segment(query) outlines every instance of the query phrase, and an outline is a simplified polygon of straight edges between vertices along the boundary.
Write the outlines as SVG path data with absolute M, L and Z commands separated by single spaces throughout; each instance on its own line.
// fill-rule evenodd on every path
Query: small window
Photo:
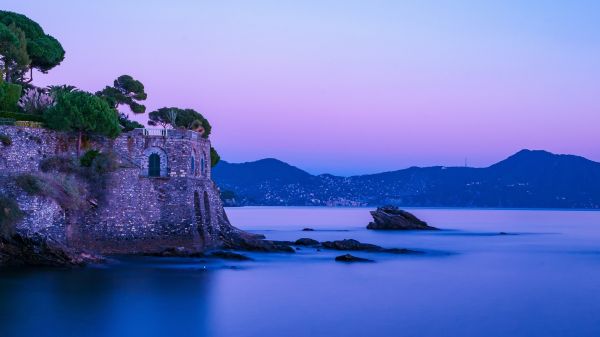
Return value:
M 205 162 L 204 158 L 201 158 L 201 175 L 204 176 L 205 174 Z
M 192 175 L 195 175 L 195 158 L 193 156 L 190 158 L 191 162 L 191 166 L 190 164 L 191 169 L 190 171 Z
M 154 153 L 149 156 L 148 176 L 153 177 L 159 177 L 160 175 L 160 157 L 158 154 Z

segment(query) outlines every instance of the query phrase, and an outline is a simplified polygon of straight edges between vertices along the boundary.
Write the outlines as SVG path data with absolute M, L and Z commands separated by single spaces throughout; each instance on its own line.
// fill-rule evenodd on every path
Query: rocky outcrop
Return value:
M 221 248 L 225 249 L 260 252 L 276 252 L 295 253 L 294 248 L 290 244 L 269 240 L 265 240 L 263 235 L 257 235 L 242 231 L 230 225 L 227 219 L 223 219 L 224 232 L 223 230 L 220 237 L 221 244 Z
M 346 254 L 344 255 L 336 256 L 335 261 L 340 262 L 375 262 L 372 260 L 368 259 L 354 256 L 350 254 Z
M 325 241 L 321 243 L 322 247 L 328 249 L 336 250 L 355 251 L 379 251 L 383 249 L 382 247 L 376 245 L 370 244 L 362 243 L 356 240 L 350 239 L 346 239 L 342 240 L 330 241 Z
M 424 252 L 401 248 L 385 248 L 372 244 L 362 243 L 356 240 L 350 239 L 344 239 L 346 240 L 326 241 L 321 243 L 321 246 L 326 249 L 338 250 L 345 251 L 360 251 L 375 252 L 397 254 L 421 254 Z
M 89 264 L 101 263 L 105 261 L 103 257 L 92 253 L 75 250 L 55 241 L 52 241 L 40 235 L 25 236 L 20 234 L 15 234 L 8 238 L 0 238 L 0 266 L 41 266 L 66 267 L 83 266 Z
M 437 228 L 429 226 L 428 224 L 407 211 L 401 210 L 394 206 L 385 206 L 377 208 L 375 211 L 370 212 L 374 220 L 367 225 L 367 229 L 378 230 L 437 230 Z
M 302 246 L 317 246 L 320 244 L 319 241 L 309 238 L 300 238 L 294 242 L 295 245 Z

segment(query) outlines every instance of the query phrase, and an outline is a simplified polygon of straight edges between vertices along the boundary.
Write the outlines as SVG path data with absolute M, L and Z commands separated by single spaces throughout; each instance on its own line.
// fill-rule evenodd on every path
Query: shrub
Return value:
M 100 153 L 96 150 L 89 150 L 81 157 L 80 162 L 81 166 L 87 167 L 91 167 L 94 160 Z
M 16 184 L 28 194 L 31 195 L 42 195 L 45 188 L 44 183 L 38 176 L 30 174 L 22 174 L 16 177 Z
M 70 210 L 82 210 L 85 206 L 86 198 L 88 194 L 84 184 L 73 175 L 57 174 L 47 174 L 39 175 L 23 174 L 16 178 L 17 185 L 30 195 L 44 196 L 52 199 L 58 203 L 62 208 Z
M 4 110 L 5 111 L 16 112 L 18 109 L 17 103 L 21 96 L 21 92 L 22 88 L 21 86 L 17 84 L 5 83 L 1 83 L 0 86 L 2 86 L 2 94 L 0 97 L 0 111 Z
M 0 118 L 6 118 L 13 119 L 19 121 L 27 121 L 38 122 L 42 123 L 45 122 L 44 117 L 40 115 L 36 115 L 20 113 L 5 111 L 0 111 Z
M 45 159 L 40 162 L 40 168 L 43 172 L 47 172 L 54 171 L 64 173 L 75 173 L 79 172 L 80 168 L 79 163 L 74 159 L 76 158 L 61 156 L 57 156 L 51 157 Z
M 8 135 L 0 134 L 0 141 L 4 146 L 8 146 L 12 145 L 12 140 Z
M 115 171 L 118 167 L 118 163 L 115 157 L 112 153 L 99 153 L 92 162 L 91 169 L 93 173 L 98 174 L 104 174 Z
M 18 204 L 13 200 L 9 198 L 5 197 L 0 197 L 0 235 L 7 237 L 15 233 L 16 224 L 24 217 L 23 213 L 20 209 Z

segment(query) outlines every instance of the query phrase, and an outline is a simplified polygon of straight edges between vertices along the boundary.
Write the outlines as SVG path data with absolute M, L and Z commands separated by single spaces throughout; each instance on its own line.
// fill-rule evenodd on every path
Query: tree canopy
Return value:
M 154 126 L 159 125 L 165 127 L 170 126 L 174 128 L 182 128 L 192 130 L 199 130 L 200 126 L 204 131 L 204 137 L 208 137 L 211 132 L 211 126 L 208 120 L 203 115 L 192 109 L 182 109 L 174 107 L 168 108 L 169 107 L 164 107 L 149 113 L 149 124 Z
M 148 99 L 147 98 L 147 94 L 145 93 L 144 86 L 140 81 L 136 80 L 131 75 L 121 75 L 114 81 L 113 86 L 106 86 L 103 90 L 96 93 L 96 95 L 106 100 L 111 107 L 118 109 L 119 105 L 128 105 L 132 112 L 139 114 L 140 113 L 145 113 L 146 107 L 138 102 Z
M 7 82 L 31 82 L 31 70 L 36 69 L 45 73 L 61 63 L 64 60 L 65 52 L 60 42 L 53 37 L 45 33 L 41 26 L 32 20 L 21 14 L 7 11 L 0 11 L 0 54 L 2 58 L 4 73 Z M 29 78 L 25 79 L 28 69 L 30 72 Z M 15 50 L 19 51 L 15 56 Z M 26 58 L 23 53 L 26 52 Z
M 210 153 L 211 167 L 213 167 L 217 165 L 220 161 L 221 160 L 220 156 L 216 150 L 212 146 L 210 149 Z
M 49 128 L 62 131 L 74 131 L 79 133 L 78 146 L 78 153 L 80 146 L 82 133 L 88 133 L 98 134 L 110 137 L 116 137 L 120 132 L 118 117 L 116 111 L 112 108 L 102 99 L 90 93 L 82 91 L 63 91 L 57 93 L 55 97 L 55 104 L 44 113 L 46 124 Z

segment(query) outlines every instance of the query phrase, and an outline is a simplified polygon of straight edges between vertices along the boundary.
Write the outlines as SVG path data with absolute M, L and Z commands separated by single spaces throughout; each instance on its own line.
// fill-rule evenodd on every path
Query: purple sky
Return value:
M 465 156 L 470 166 L 486 166 L 526 147 L 582 155 L 600 162 L 600 1 L 563 1 L 561 5 L 548 1 L 281 1 L 143 1 L 106 0 L 99 2 L 69 0 L 39 1 L 4 0 L 1 8 L 23 13 L 40 23 L 46 31 L 60 40 L 68 53 L 64 62 L 47 75 L 36 74 L 35 85 L 68 83 L 92 92 L 100 89 L 122 74 L 129 74 L 145 83 L 148 94 L 148 111 L 164 106 L 191 107 L 203 113 L 214 124 L 213 143 L 225 160 L 236 162 L 275 157 L 314 173 L 355 174 L 397 169 L 409 166 L 464 165 Z

